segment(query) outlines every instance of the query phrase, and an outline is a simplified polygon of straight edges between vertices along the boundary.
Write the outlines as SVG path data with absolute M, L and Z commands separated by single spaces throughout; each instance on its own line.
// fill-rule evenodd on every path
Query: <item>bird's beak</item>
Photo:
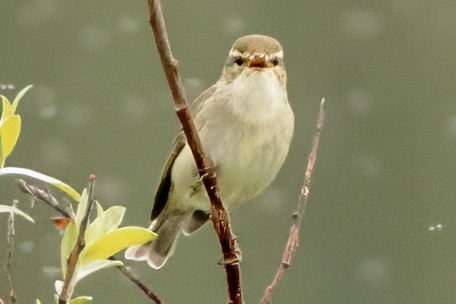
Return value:
M 247 62 L 246 62 L 248 67 L 255 70 L 260 70 L 268 67 L 268 61 L 267 63 L 268 58 L 264 54 L 262 55 L 257 55 L 251 56 Z
M 247 62 L 249 68 L 265 68 L 266 66 L 266 62 L 264 57 L 257 57 L 252 59 Z

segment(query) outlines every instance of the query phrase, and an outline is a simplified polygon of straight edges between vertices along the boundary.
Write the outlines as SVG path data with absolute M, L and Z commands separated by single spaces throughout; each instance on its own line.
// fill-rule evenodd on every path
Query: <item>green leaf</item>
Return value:
M 2 114 L 0 120 L 0 126 L 3 125 L 4 121 L 6 121 L 7 118 L 13 114 L 14 114 L 14 111 L 12 110 L 12 106 L 8 99 L 4 96 L 3 95 L 1 96 L 2 100 Z
M 34 219 L 33 218 L 17 208 L 13 206 L 4 205 L 0 205 L 0 213 L 13 213 L 20 216 L 29 221 L 33 223 L 35 223 Z
M 10 154 L 14 148 L 18 140 L 21 128 L 21 119 L 19 115 L 16 114 L 11 116 L 4 122 L 0 128 L 1 143 L 2 149 L 2 156 L 5 160 Z
M 62 271 L 65 275 L 67 268 L 68 259 L 76 243 L 78 236 L 78 228 L 73 220 L 72 219 L 65 230 L 65 233 L 62 239 L 61 246 L 61 263 Z
M 75 298 L 71 300 L 70 299 L 70 304 L 87 304 L 92 302 L 93 298 L 94 297 L 86 296 L 82 296 Z
M 123 262 L 116 260 L 99 260 L 92 263 L 83 266 L 78 268 L 76 273 L 72 281 L 73 284 L 75 285 L 81 280 L 88 275 L 92 273 L 105 268 L 119 266 L 123 266 Z
M 18 93 L 12 104 L 7 97 L 1 95 L 2 103 L 2 114 L 0 120 L 0 167 L 3 167 L 6 159 L 8 155 L 12 152 L 17 142 L 20 133 L 21 125 L 21 120 L 19 115 L 15 114 L 19 102 L 24 95 L 24 94 L 33 86 L 29 85 Z
M 131 227 L 123 227 L 105 235 L 96 240 L 84 250 L 82 260 L 81 258 L 81 263 L 86 264 L 99 260 L 103 260 L 112 256 L 116 253 L 130 246 L 143 244 L 156 238 L 156 234 L 146 228 L 130 226 Z
M 55 187 L 63 192 L 73 199 L 78 203 L 80 199 L 80 195 L 78 192 L 68 185 L 59 180 L 41 173 L 29 169 L 14 167 L 6 167 L 4 168 L 0 168 L 0 176 L 13 175 L 25 176 L 42 181 Z
M 98 239 L 104 235 L 113 231 L 118 228 L 123 218 L 126 208 L 121 206 L 114 206 L 104 211 L 100 211 L 102 207 L 98 208 L 98 214 L 97 216 L 87 229 L 86 235 L 88 240 L 93 241 Z M 96 206 L 99 206 L 98 202 Z M 86 245 L 90 245 L 89 243 Z
M 14 114 L 16 110 L 19 102 L 26 93 L 27 91 L 33 87 L 33 85 L 28 85 L 18 93 L 12 104 L 12 110 Z
M 87 189 L 84 189 L 82 194 L 81 195 L 78 206 L 75 220 L 78 226 L 79 227 L 87 211 L 88 201 L 88 196 Z

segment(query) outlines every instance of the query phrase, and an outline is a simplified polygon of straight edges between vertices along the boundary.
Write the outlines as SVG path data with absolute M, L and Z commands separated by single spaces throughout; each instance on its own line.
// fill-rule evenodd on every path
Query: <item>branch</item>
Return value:
M 155 293 L 150 289 L 141 281 L 136 277 L 134 275 L 131 271 L 129 267 L 122 266 L 118 266 L 117 269 L 120 271 L 131 281 L 139 288 L 143 291 L 144 294 L 156 304 L 161 304 L 161 301 Z M 111 260 L 115 260 L 115 258 L 110 258 Z
M 13 286 L 11 273 L 12 271 L 12 264 L 14 249 L 15 226 L 15 213 L 11 212 L 8 219 L 8 232 L 7 236 L 8 244 L 8 251 L 7 255 L 6 268 L 9 286 L 10 287 L 10 291 L 9 295 L 11 303 L 17 303 L 17 296 L 14 290 Z M 17 207 L 18 201 L 16 200 L 14 201 L 13 202 L 13 208 Z
M 94 201 L 94 194 L 95 176 L 91 175 L 89 178 L 88 191 L 88 202 L 86 211 L 82 220 L 80 224 L 78 237 L 75 245 L 68 259 L 68 264 L 67 271 L 64 278 L 64 284 L 61 293 L 59 297 L 59 304 L 63 304 L 67 303 L 73 291 L 70 285 L 73 278 L 74 272 L 76 268 L 80 253 L 84 249 L 85 245 L 85 234 L 89 221 L 90 211 Z
M 271 284 L 266 289 L 261 302 L 263 304 L 268 304 L 272 303 L 272 292 L 281 279 L 286 269 L 290 267 L 293 255 L 299 244 L 299 232 L 302 221 L 308 202 L 310 191 L 311 180 L 317 155 L 320 135 L 324 125 L 325 115 L 325 101 L 324 97 L 321 101 L 316 133 L 313 138 L 312 144 L 307 166 L 304 177 L 304 181 L 299 198 L 297 208 L 293 214 L 293 222 L 290 231 L 287 243 L 284 250 L 281 263 Z
M 196 128 L 190 113 L 188 104 L 184 96 L 184 89 L 177 68 L 177 60 L 172 56 L 161 7 L 160 0 L 148 0 L 150 15 L 150 24 L 153 30 L 156 44 L 174 101 L 175 109 L 192 152 L 201 178 L 208 194 L 211 204 L 211 217 L 215 230 L 216 230 L 223 253 L 223 263 L 226 271 L 229 299 L 229 303 L 238 304 L 242 303 L 240 276 L 240 263 L 238 255 L 239 251 L 236 240 L 232 232 L 228 214 L 221 203 L 218 190 L 215 170 L 202 148 L 201 142 L 196 130 Z
M 43 190 L 36 186 L 26 183 L 23 179 L 18 179 L 18 184 L 22 191 L 28 194 L 33 198 L 38 199 L 44 202 L 57 211 L 65 217 L 69 219 L 74 219 L 75 217 L 73 210 L 68 211 L 64 208 L 62 208 L 56 198 L 52 194 L 49 190 Z

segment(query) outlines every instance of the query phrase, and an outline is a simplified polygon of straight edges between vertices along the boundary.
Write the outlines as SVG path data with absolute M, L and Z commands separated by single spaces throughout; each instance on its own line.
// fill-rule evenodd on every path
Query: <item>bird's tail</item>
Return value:
M 141 245 L 132 246 L 127 249 L 125 253 L 125 258 L 130 260 L 147 261 L 148 265 L 153 268 L 158 269 L 162 267 L 173 253 L 176 245 L 177 239 L 182 229 L 184 218 L 180 215 L 167 217 L 160 225 L 155 220 L 151 225 L 150 229 L 158 234 L 156 239 L 148 243 Z

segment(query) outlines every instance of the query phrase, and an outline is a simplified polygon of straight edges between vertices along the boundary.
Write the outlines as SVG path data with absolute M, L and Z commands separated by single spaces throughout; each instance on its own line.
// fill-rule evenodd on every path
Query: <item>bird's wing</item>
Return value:
M 171 180 L 171 176 L 172 168 L 177 157 L 180 153 L 187 143 L 184 133 L 181 131 L 175 140 L 173 146 L 172 152 L 164 168 L 159 186 L 155 195 L 154 206 L 151 215 L 151 220 L 156 219 L 161 212 L 165 207 L 167 202 L 170 189 L 172 181 Z M 207 101 L 212 94 L 215 88 L 212 86 L 197 97 L 192 104 L 190 108 L 193 117 L 196 118 L 204 105 L 205 101 Z
M 182 131 L 177 137 L 174 142 L 172 152 L 163 170 L 160 183 L 154 198 L 154 206 L 151 215 L 151 220 L 154 220 L 159 215 L 166 205 L 171 185 L 171 175 L 172 167 L 177 157 L 180 153 L 186 144 L 185 136 Z
M 206 102 L 207 102 L 212 98 L 210 98 L 213 94 L 216 88 L 215 86 L 212 86 L 206 90 L 199 95 L 193 102 L 190 107 L 191 112 L 192 116 L 197 121 L 197 117 Z

